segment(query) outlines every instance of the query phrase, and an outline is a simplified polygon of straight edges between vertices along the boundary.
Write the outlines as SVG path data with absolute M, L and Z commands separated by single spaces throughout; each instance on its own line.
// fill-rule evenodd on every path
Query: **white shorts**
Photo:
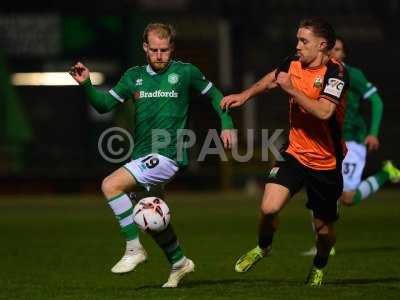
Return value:
M 151 186 L 155 186 L 160 184 L 164 184 L 168 182 L 172 179 L 179 169 L 175 161 L 162 155 L 155 153 L 153 153 L 137 159 L 133 160 L 123 166 L 128 170 L 135 179 L 137 183 L 141 184 L 145 188 L 149 190 Z
M 352 191 L 356 190 L 361 181 L 362 174 L 365 166 L 366 160 L 366 156 L 367 152 L 365 144 L 360 144 L 353 141 L 347 141 L 346 144 L 348 151 L 344 159 L 342 164 L 343 186 L 343 191 Z

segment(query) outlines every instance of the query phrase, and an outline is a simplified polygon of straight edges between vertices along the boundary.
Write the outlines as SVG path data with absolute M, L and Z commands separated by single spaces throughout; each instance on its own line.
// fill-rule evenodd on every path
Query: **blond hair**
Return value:
M 152 23 L 148 24 L 144 31 L 143 36 L 143 41 L 148 44 L 148 38 L 149 32 L 155 32 L 158 37 L 162 39 L 169 39 L 170 44 L 172 44 L 175 42 L 176 32 L 172 25 L 168 24 L 158 23 Z

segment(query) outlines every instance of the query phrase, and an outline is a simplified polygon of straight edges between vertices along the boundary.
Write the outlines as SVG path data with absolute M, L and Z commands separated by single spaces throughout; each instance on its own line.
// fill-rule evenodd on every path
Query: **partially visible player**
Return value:
M 342 172 L 344 184 L 341 198 L 341 204 L 348 206 L 352 206 L 358 204 L 372 194 L 378 191 L 387 181 L 396 182 L 400 181 L 400 171 L 393 165 L 391 161 L 384 161 L 382 168 L 378 172 L 362 181 L 361 179 L 366 162 L 367 151 L 373 151 L 378 149 L 380 145 L 379 138 L 379 131 L 383 110 L 383 103 L 376 87 L 368 81 L 364 74 L 360 69 L 344 64 L 349 76 L 349 90 L 347 95 L 346 110 L 343 131 L 343 136 L 345 140 L 348 151 L 344 159 L 342 166 Z M 343 38 L 337 37 L 335 45 L 331 52 L 332 56 L 342 61 L 345 59 L 347 48 Z M 363 103 L 369 103 L 371 106 L 371 123 L 368 129 L 360 108 Z M 303 255 L 314 255 L 316 252 L 315 246 L 309 250 L 303 253 Z M 335 255 L 335 249 L 332 247 L 331 255 Z
M 184 149 L 184 156 L 179 158 L 179 131 L 186 127 L 189 106 L 191 99 L 189 92 L 193 91 L 203 95 L 210 99 L 221 120 L 222 127 L 221 138 L 225 147 L 229 149 L 234 142 L 233 121 L 227 113 L 222 111 L 219 105 L 224 95 L 210 82 L 206 79 L 197 67 L 189 63 L 172 60 L 174 49 L 175 32 L 171 25 L 156 23 L 151 23 L 146 28 L 143 35 L 143 48 L 147 59 L 148 65 L 133 67 L 127 70 L 118 83 L 108 92 L 103 92 L 94 88 L 91 83 L 88 68 L 81 63 L 75 64 L 71 69 L 70 73 L 85 91 L 92 106 L 101 113 L 109 112 L 120 103 L 127 101 L 133 101 L 135 109 L 134 147 L 131 161 L 115 171 L 104 179 L 102 185 L 102 191 L 115 215 L 120 225 L 122 233 L 126 241 L 126 248 L 125 253 L 119 262 L 110 270 L 114 273 L 126 273 L 135 269 L 137 265 L 147 260 L 147 254 L 139 240 L 138 230 L 133 221 L 133 204 L 128 194 L 135 188 L 142 187 L 147 190 L 159 188 L 171 180 L 175 176 L 179 169 L 188 163 L 187 149 Z M 162 287 L 177 287 L 181 279 L 187 274 L 194 271 L 194 262 L 186 257 L 170 224 L 163 232 L 151 235 L 163 251 L 171 265 L 171 272 L 168 280 Z M 170 136 L 159 135 L 153 136 L 152 130 L 163 130 Z M 170 143 L 166 142 L 170 137 Z
M 256 95 L 276 87 L 280 88 L 288 94 L 290 103 L 289 114 L 289 144 L 283 155 L 284 160 L 277 162 L 270 172 L 265 188 L 260 210 L 261 214 L 258 235 L 258 245 L 240 257 L 235 265 L 236 272 L 246 272 L 260 260 L 271 253 L 274 234 L 278 227 L 278 214 L 295 194 L 304 186 L 307 191 L 307 208 L 313 211 L 317 237 L 316 242 L 317 252 L 306 281 L 310 286 L 320 286 L 322 282 L 330 251 L 336 240 L 334 224 L 338 217 L 337 205 L 343 188 L 343 182 L 341 174 L 341 164 L 346 151 L 344 143 L 341 137 L 344 112 L 344 98 L 348 84 L 344 66 L 339 62 L 330 58 L 329 53 L 335 43 L 335 32 L 331 25 L 321 18 L 311 18 L 301 21 L 297 33 L 297 55 L 289 58 L 278 68 L 269 73 L 249 88 L 240 93 L 226 96 L 222 102 L 222 108 L 236 107 L 242 105 Z
M 376 87 L 368 81 L 363 72 L 359 69 L 345 64 L 345 67 L 349 75 L 350 83 L 348 92 L 345 118 L 343 130 L 343 136 L 346 142 L 348 152 L 343 162 L 342 171 L 344 182 L 343 193 L 341 199 L 341 203 L 348 206 L 358 204 L 380 188 L 386 181 L 396 182 L 400 181 L 400 170 L 394 167 L 390 161 L 385 161 L 381 170 L 361 182 L 361 177 L 365 166 L 367 151 L 377 150 L 380 144 L 378 136 L 383 110 L 383 103 Z M 332 56 L 343 61 L 346 56 L 346 47 L 342 38 L 337 38 L 335 45 L 332 51 Z M 371 106 L 371 123 L 368 131 L 364 118 L 360 111 L 360 107 L 363 102 L 368 102 Z

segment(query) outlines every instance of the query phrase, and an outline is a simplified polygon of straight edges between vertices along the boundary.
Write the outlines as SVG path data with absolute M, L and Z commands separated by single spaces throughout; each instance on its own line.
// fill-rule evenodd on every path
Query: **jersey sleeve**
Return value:
M 296 54 L 292 54 L 285 58 L 280 65 L 276 68 L 275 77 L 276 79 L 280 72 L 288 72 L 292 61 L 294 61 L 298 60 L 298 56 Z
M 323 86 L 320 94 L 320 98 L 326 99 L 336 104 L 338 104 L 343 97 L 342 97 L 348 87 L 348 83 L 347 76 L 345 76 L 345 72 L 344 67 L 337 64 L 338 63 L 333 63 L 329 62 L 327 65 L 327 72 L 326 70 Z
M 230 129 L 234 128 L 233 120 L 227 111 L 223 111 L 220 107 L 220 103 L 223 97 L 222 93 L 209 81 L 205 77 L 198 68 L 190 64 L 191 80 L 191 87 L 196 91 L 210 99 L 213 107 L 219 116 L 221 121 L 221 125 L 222 129 Z
M 361 96 L 362 99 L 367 99 L 377 92 L 377 88 L 370 82 L 367 79 L 363 72 L 360 70 L 353 68 L 350 79 L 352 88 L 356 90 Z
M 213 85 L 209 80 L 207 80 L 200 70 L 195 66 L 191 64 L 190 65 L 190 79 L 191 77 L 190 84 L 191 88 L 203 95 L 207 94 L 208 90 L 209 91 Z
M 129 99 L 130 99 L 133 94 L 133 92 L 131 88 L 129 70 L 120 78 L 120 79 L 118 83 L 111 89 L 109 91 L 110 94 L 118 101 L 123 103 L 124 102 Z
M 94 109 L 99 113 L 106 113 L 110 111 L 120 102 L 118 101 L 112 96 L 109 93 L 97 90 L 93 87 L 91 83 L 90 78 L 89 78 L 80 85 L 84 89 L 85 93 Z

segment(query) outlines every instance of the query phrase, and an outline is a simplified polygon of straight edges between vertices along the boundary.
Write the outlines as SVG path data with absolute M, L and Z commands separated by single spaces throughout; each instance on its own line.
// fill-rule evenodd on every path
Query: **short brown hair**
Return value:
M 328 22 L 323 19 L 319 17 L 312 17 L 310 18 L 304 19 L 300 22 L 299 27 L 302 28 L 310 28 L 316 36 L 326 39 L 327 43 L 327 45 L 326 50 L 330 50 L 334 47 L 336 40 L 336 36 L 335 32 L 333 28 Z
M 165 38 L 169 38 L 170 44 L 173 44 L 175 42 L 176 32 L 172 25 L 168 24 L 158 23 L 149 23 L 145 29 L 143 35 L 143 41 L 147 43 L 148 43 L 148 36 L 149 32 L 154 31 L 155 31 L 158 37 L 163 39 Z

